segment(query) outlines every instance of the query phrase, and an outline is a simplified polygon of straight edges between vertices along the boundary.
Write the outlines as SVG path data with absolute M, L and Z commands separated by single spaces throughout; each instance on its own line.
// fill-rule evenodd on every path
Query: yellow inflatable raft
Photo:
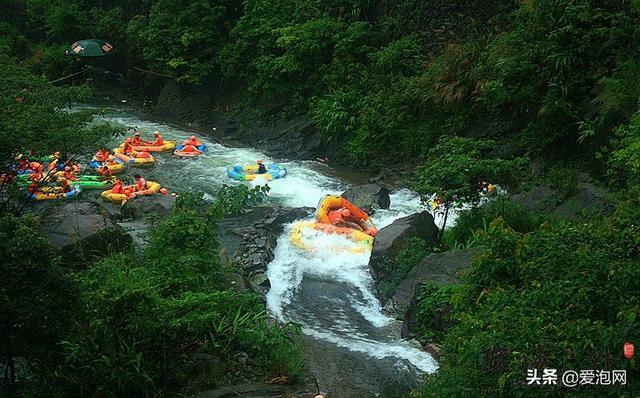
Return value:
M 147 152 L 133 151 L 131 155 L 125 155 L 122 148 L 116 148 L 113 152 L 117 160 L 130 166 L 145 167 L 151 166 L 155 163 L 155 159 Z
M 117 161 L 115 157 L 111 155 L 108 162 L 101 162 L 94 157 L 90 163 L 90 168 L 96 172 L 98 172 L 105 164 L 110 171 L 114 174 L 118 174 L 122 172 L 126 167 L 124 163 Z
M 176 141 L 166 140 L 168 141 L 164 141 L 164 144 L 159 146 L 157 145 L 139 145 L 141 146 L 132 145 L 133 151 L 150 152 L 162 152 L 172 150 L 176 148 Z M 124 146 L 124 142 L 118 147 L 123 148 Z
M 133 191 L 129 198 L 127 198 L 127 195 L 123 193 L 118 194 L 110 192 L 111 190 L 102 191 L 101 196 L 104 200 L 118 203 L 122 203 L 126 199 L 132 199 L 138 196 L 152 195 L 157 193 L 161 189 L 161 185 L 159 183 L 151 181 L 147 181 L 147 189 L 138 191 L 134 191 L 136 188 L 136 184 L 122 187 L 125 191 L 126 189 Z
M 373 236 L 377 235 L 377 230 L 367 214 L 362 210 L 346 199 L 340 196 L 334 195 L 326 195 L 318 204 L 316 212 L 316 219 L 318 223 L 330 225 L 329 213 L 334 210 L 344 208 L 350 211 L 351 215 L 346 221 L 356 224 L 367 234 Z
M 312 229 L 332 234 L 342 235 L 348 238 L 352 241 L 358 243 L 358 246 L 347 249 L 350 253 L 358 253 L 371 252 L 374 238 L 371 236 L 363 232 L 348 228 L 342 228 L 324 224 L 309 221 L 307 222 L 299 222 L 295 224 L 290 235 L 290 239 L 293 245 L 304 251 L 312 252 L 316 250 L 314 246 L 304 242 L 303 235 L 304 235 L 303 231 L 306 229 Z

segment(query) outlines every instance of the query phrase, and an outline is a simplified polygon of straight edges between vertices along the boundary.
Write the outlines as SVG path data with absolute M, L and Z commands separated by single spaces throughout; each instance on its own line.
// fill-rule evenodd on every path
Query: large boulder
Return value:
M 376 184 L 365 184 L 361 185 L 355 185 L 348 188 L 341 196 L 354 204 L 369 214 L 372 214 L 376 208 L 383 209 L 388 209 L 390 205 L 389 189 L 383 186 Z
M 438 241 L 439 228 L 435 225 L 432 215 L 427 211 L 407 216 L 396 220 L 391 224 L 381 229 L 378 233 L 375 239 L 369 263 L 369 269 L 374 279 L 380 280 L 386 277 L 383 267 L 385 261 L 395 259 L 396 255 L 402 250 L 409 239 L 413 237 L 417 237 L 426 241 L 430 245 L 436 245 Z
M 95 253 L 105 253 L 124 249 L 130 245 L 132 240 L 131 236 L 111 218 L 109 214 L 96 203 L 75 201 L 53 208 L 41 217 L 41 228 L 45 236 L 53 246 L 59 249 L 65 254 L 63 258 L 71 260 L 76 255 L 85 255 Z
M 555 190 L 547 186 L 538 186 L 526 192 L 523 192 L 512 196 L 512 200 L 527 209 L 540 213 L 547 213 L 552 211 L 558 205 L 558 192 Z
M 166 118 L 191 119 L 196 119 L 201 117 L 210 113 L 213 108 L 213 101 L 210 94 L 213 91 L 199 89 L 195 89 L 186 85 L 178 83 L 174 81 L 168 81 L 161 91 L 156 104 L 154 111 Z
M 512 196 L 513 201 L 536 213 L 551 214 L 559 218 L 569 220 L 587 219 L 594 213 L 610 214 L 615 209 L 615 204 L 613 196 L 609 190 L 591 181 L 587 177 L 581 176 L 582 180 L 577 185 L 574 193 L 567 198 L 563 199 L 558 191 L 548 186 L 541 186 L 535 187 L 529 191 L 517 194 Z
M 148 216 L 152 216 L 165 217 L 171 214 L 175 205 L 176 197 L 172 195 L 152 195 L 148 196 L 140 196 L 126 202 L 120 209 L 122 216 L 126 218 L 144 218 Z
M 241 269 L 248 282 L 249 288 L 258 294 L 266 295 L 270 287 L 266 272 L 268 265 L 273 259 L 278 237 L 282 234 L 285 225 L 299 219 L 304 219 L 313 214 L 314 209 L 309 207 L 293 208 L 277 208 L 270 208 L 269 213 L 260 220 L 249 227 L 234 228 L 234 232 L 242 236 L 241 242 L 235 249 L 234 263 Z
M 577 220 L 583 217 L 588 218 L 591 214 L 596 213 L 611 214 L 615 208 L 615 204 L 613 196 L 610 191 L 603 187 L 590 182 L 582 182 L 578 184 L 575 194 L 570 197 L 563 202 L 554 210 L 553 214 L 560 218 L 571 220 Z
M 417 320 L 419 288 L 426 282 L 432 282 L 441 285 L 457 284 L 460 272 L 471 267 L 474 256 L 478 254 L 479 249 L 475 248 L 470 249 L 454 250 L 441 253 L 431 254 L 425 257 L 419 264 L 414 267 L 409 272 L 400 284 L 396 292 L 385 306 L 387 310 L 392 309 L 395 314 L 404 317 L 402 332 L 402 337 L 408 337 L 410 332 L 415 325 Z

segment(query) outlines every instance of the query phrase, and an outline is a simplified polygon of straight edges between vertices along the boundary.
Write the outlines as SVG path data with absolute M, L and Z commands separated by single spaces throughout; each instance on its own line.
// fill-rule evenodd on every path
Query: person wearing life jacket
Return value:
M 155 140 L 152 145 L 153 146 L 160 146 L 164 145 L 164 141 L 159 131 L 155 131 L 153 134 L 155 138 Z
M 194 135 L 192 135 L 182 144 L 186 146 L 184 147 L 191 145 L 195 147 L 198 147 L 202 145 L 202 142 L 196 139 L 198 138 Z
M 105 162 L 109 159 L 110 155 L 110 152 L 106 149 L 102 147 L 101 147 L 98 152 L 95 156 L 96 160 L 100 162 Z
M 23 157 L 20 161 L 18 168 L 19 171 L 24 171 L 28 169 L 30 164 L 29 159 L 25 157 Z
M 141 138 L 141 133 L 136 131 L 132 140 L 131 139 L 131 144 L 134 146 L 139 146 L 143 145 L 143 142 Z
M 136 189 L 137 191 L 141 191 L 147 189 L 147 183 L 145 179 L 138 174 L 135 174 L 134 177 L 136 180 Z
M 44 176 L 41 170 L 37 170 L 37 169 L 33 171 L 29 177 L 29 179 L 35 182 L 38 181 L 42 180 Z
M 72 167 L 70 166 L 65 166 L 64 170 L 62 173 L 62 177 L 67 180 L 75 180 L 76 178 L 72 171 Z
M 1 187 L 5 184 L 10 184 L 15 183 L 17 176 L 16 172 L 14 171 L 10 171 L 0 176 L 0 187 Z
M 33 161 L 35 162 L 29 162 L 29 166 L 28 168 L 34 172 L 38 171 L 41 172 L 43 171 L 43 167 L 41 163 Z
M 79 164 L 71 160 L 67 160 L 64 166 L 63 170 L 66 170 L 67 167 L 69 167 L 71 172 L 74 173 L 79 173 L 81 170 L 81 168 Z
M 62 189 L 62 191 L 66 193 L 72 191 L 72 188 L 68 180 L 64 177 L 60 177 L 58 180 Z
M 354 229 L 361 231 L 364 229 L 357 223 L 352 220 L 352 214 L 348 209 L 344 208 L 339 209 L 328 212 L 329 222 L 333 225 L 337 227 L 342 227 Z
M 102 167 L 98 169 L 98 173 L 102 176 L 106 178 L 109 178 L 113 176 L 113 172 L 112 171 L 107 165 L 103 165 Z
M 124 189 L 122 185 L 122 183 L 119 179 L 115 181 L 115 182 L 111 189 L 111 193 L 116 194 L 120 194 L 124 193 Z
M 37 181 L 35 180 L 34 179 L 28 187 L 27 190 L 30 194 L 35 194 L 37 193 L 39 189 L 39 185 Z
M 267 173 L 267 170 L 265 165 L 264 165 L 262 160 L 257 160 L 258 168 L 257 173 L 259 174 L 263 174 Z
M 126 155 L 130 155 L 133 151 L 132 142 L 129 138 L 125 140 L 123 148 L 123 153 Z

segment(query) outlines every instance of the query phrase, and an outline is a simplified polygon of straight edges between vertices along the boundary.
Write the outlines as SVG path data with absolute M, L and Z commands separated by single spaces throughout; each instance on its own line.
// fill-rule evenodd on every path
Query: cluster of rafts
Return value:
M 105 200 L 121 203 L 132 198 L 159 193 L 168 193 L 158 182 L 148 181 L 142 187 L 136 184 L 124 186 L 115 175 L 123 172 L 129 167 L 151 167 L 157 162 L 152 154 L 174 150 L 174 154 L 181 157 L 196 157 L 206 152 L 206 145 L 193 136 L 178 146 L 175 141 L 164 141 L 159 132 L 154 132 L 156 142 L 147 142 L 142 140 L 138 131 L 132 138 L 128 138 L 112 151 L 100 149 L 90 162 L 87 169 L 83 172 L 81 165 L 74 161 L 65 159 L 59 152 L 50 155 L 38 157 L 31 153 L 17 155 L 9 173 L 2 175 L 2 182 L 16 183 L 19 187 L 25 189 L 33 200 L 69 199 L 78 196 L 83 190 L 92 189 L 104 190 L 101 195 Z
M 156 164 L 155 157 L 162 152 L 173 151 L 174 155 L 185 158 L 195 158 L 206 152 L 206 145 L 193 135 L 177 146 L 176 141 L 164 140 L 158 131 L 154 132 L 155 142 L 142 141 L 139 131 L 132 137 L 128 138 L 112 151 L 101 148 L 84 171 L 80 164 L 62 157 L 59 152 L 50 155 L 38 157 L 32 153 L 17 155 L 9 173 L 1 175 L 2 182 L 17 183 L 19 187 L 25 189 L 33 200 L 49 200 L 74 198 L 86 189 L 100 189 L 102 198 L 108 201 L 121 203 L 139 196 L 153 195 L 159 193 L 168 193 L 159 183 L 146 180 L 144 186 L 133 184 L 124 186 L 116 176 L 130 167 L 150 167 Z M 266 165 L 260 160 L 255 164 L 235 165 L 227 167 L 227 174 L 229 178 L 240 181 L 251 181 L 259 177 L 267 181 L 282 178 L 288 173 L 284 165 L 276 163 Z

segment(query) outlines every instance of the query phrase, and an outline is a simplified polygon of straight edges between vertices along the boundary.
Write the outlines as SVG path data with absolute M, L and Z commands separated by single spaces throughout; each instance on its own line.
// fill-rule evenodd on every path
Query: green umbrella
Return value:
M 69 49 L 65 50 L 65 54 L 67 55 L 83 57 L 95 57 L 104 56 L 110 54 L 113 50 L 113 46 L 109 43 L 102 40 L 96 39 L 85 39 L 73 43 Z

